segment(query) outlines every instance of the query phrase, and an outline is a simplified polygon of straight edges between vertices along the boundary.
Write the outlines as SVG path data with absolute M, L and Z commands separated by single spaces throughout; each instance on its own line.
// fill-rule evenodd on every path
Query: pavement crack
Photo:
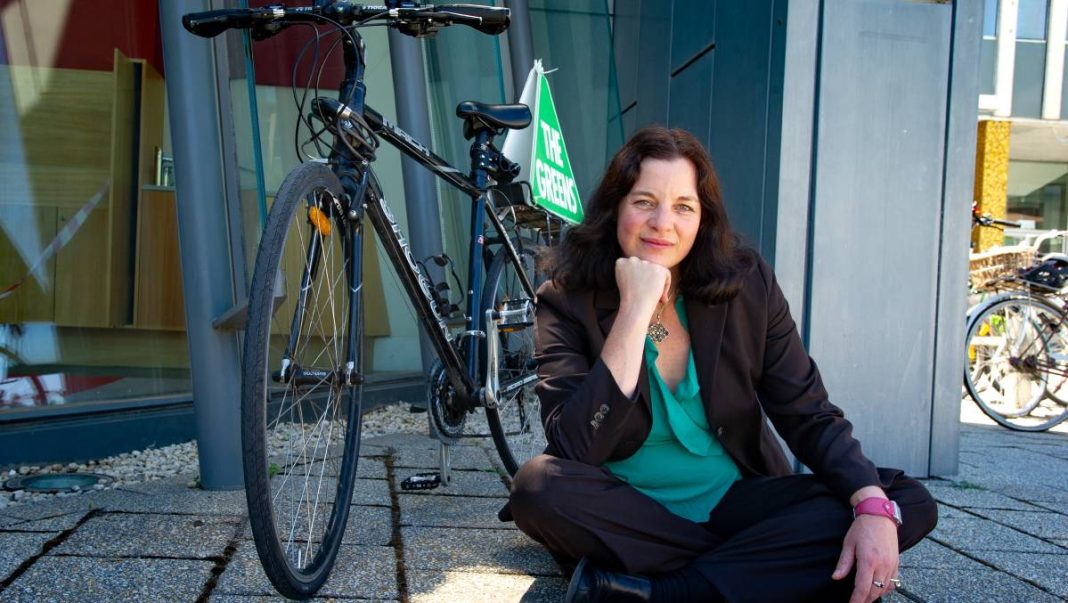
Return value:
M 927 538 L 998 573 L 1006 575 L 1026 583 L 1047 594 L 1060 598 L 1060 595 L 1052 591 L 1047 587 L 1027 577 L 1015 574 L 997 566 L 990 562 L 971 554 L 952 545 L 947 541 L 928 535 Z
M 214 558 L 215 564 L 211 571 L 211 576 L 204 585 L 200 595 L 196 600 L 196 603 L 206 603 L 216 587 L 221 576 L 223 574 L 237 549 L 244 528 L 239 524 L 234 535 L 225 548 L 221 557 Z
M 409 603 L 408 586 L 404 554 L 404 546 L 401 528 L 401 522 L 399 498 L 395 477 L 394 457 L 392 454 L 384 458 L 391 503 L 391 518 L 392 532 L 390 546 L 394 549 L 396 564 L 396 578 L 399 603 Z
M 0 582 L 0 593 L 5 590 L 34 564 L 39 559 L 44 556 L 51 550 L 65 541 L 83 524 L 87 521 L 105 512 L 100 509 L 94 509 L 87 512 L 73 527 L 62 531 L 53 538 L 43 544 L 40 551 L 36 554 L 27 559 L 21 564 L 6 578 Z

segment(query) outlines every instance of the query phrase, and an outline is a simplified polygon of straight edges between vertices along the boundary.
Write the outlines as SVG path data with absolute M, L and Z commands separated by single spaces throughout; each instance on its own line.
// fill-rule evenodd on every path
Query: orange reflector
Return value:
M 309 210 L 309 219 L 313 226 L 319 231 L 320 235 L 326 237 L 330 236 L 332 229 L 329 219 L 318 207 L 312 206 Z

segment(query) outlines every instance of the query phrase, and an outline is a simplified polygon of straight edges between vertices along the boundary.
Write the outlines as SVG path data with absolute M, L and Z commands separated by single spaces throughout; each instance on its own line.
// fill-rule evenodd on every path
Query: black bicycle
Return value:
M 364 45 L 357 27 L 384 24 L 420 38 L 452 24 L 468 25 L 486 34 L 501 34 L 509 24 L 508 9 L 473 5 L 416 5 L 410 2 L 373 6 L 319 0 L 312 6 L 222 10 L 186 15 L 182 22 L 191 33 L 210 38 L 232 28 L 248 28 L 254 40 L 263 40 L 293 25 L 307 28 L 312 36 L 294 64 L 294 81 L 303 60 L 312 66 L 303 82 L 294 82 L 294 99 L 307 137 L 297 156 L 312 145 L 324 159 L 303 163 L 286 176 L 275 198 L 261 240 L 251 285 L 243 362 L 242 425 L 244 474 L 251 526 L 264 571 L 281 594 L 300 599 L 315 593 L 329 575 L 345 532 L 360 454 L 363 367 L 363 252 L 365 225 L 372 226 L 440 359 L 428 378 L 430 432 L 442 442 L 441 471 L 428 485 L 448 481 L 449 445 L 466 436 L 491 437 L 509 474 L 544 447 L 539 404 L 530 389 L 537 376 L 532 358 L 537 249 L 558 233 L 558 223 L 524 202 L 524 195 L 505 195 L 503 188 L 517 177 L 520 168 L 497 151 L 493 137 L 528 125 L 532 117 L 526 105 L 490 105 L 466 100 L 457 107 L 465 138 L 471 140 L 469 173 L 456 169 L 366 104 Z M 416 259 L 390 211 L 372 167 L 380 140 L 385 140 L 471 199 L 470 241 L 465 299 L 455 303 L 446 282 L 434 282 L 425 265 L 429 260 L 448 267 L 448 256 Z M 346 69 L 337 100 L 317 95 L 323 63 L 340 47 Z

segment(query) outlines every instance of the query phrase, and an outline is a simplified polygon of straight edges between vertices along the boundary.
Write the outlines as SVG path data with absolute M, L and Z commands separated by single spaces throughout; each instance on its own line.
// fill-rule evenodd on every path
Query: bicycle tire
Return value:
M 282 183 L 270 212 L 258 252 L 250 291 L 243 368 L 242 407 L 242 449 L 247 501 L 252 532 L 264 571 L 279 593 L 292 599 L 305 599 L 316 593 L 329 576 L 344 536 L 358 463 L 362 387 L 343 384 L 340 378 L 347 354 L 349 304 L 360 304 L 360 293 L 349 296 L 346 270 L 359 268 L 345 252 L 349 237 L 342 222 L 331 217 L 336 210 L 332 200 L 344 194 L 339 180 L 324 163 L 305 163 L 293 170 Z M 363 316 L 358 305 L 355 338 L 356 374 L 362 374 Z M 283 355 L 290 356 L 289 374 L 300 376 L 285 383 L 280 370 Z M 303 292 L 307 300 L 301 321 L 295 321 L 299 297 Z M 299 329 L 291 355 L 286 352 L 293 329 Z M 317 240 L 318 253 L 310 252 L 312 240 Z
M 1063 361 L 1058 365 L 1050 351 L 1050 336 L 1043 328 L 1043 315 L 1059 318 L 1060 314 L 1056 308 L 1039 299 L 1016 296 L 991 300 L 975 312 L 966 329 L 965 385 L 969 395 L 983 413 L 1000 425 L 1017 431 L 1045 431 L 1068 418 L 1068 406 L 1048 393 L 1051 377 L 1058 379 L 1065 368 Z
M 485 408 L 486 418 L 495 447 L 508 474 L 513 476 L 523 462 L 544 451 L 545 443 L 539 401 L 533 390 L 533 382 L 501 396 L 496 408 Z M 506 391 L 510 384 L 536 374 L 536 366 L 533 359 L 534 349 L 534 326 L 528 326 L 519 330 L 498 332 L 501 353 L 498 359 L 498 370 L 500 389 Z M 483 312 L 490 308 L 499 308 L 504 301 L 526 297 L 514 263 L 510 261 L 506 249 L 501 249 L 495 255 L 488 270 L 480 306 Z M 524 270 L 536 288 L 542 280 L 537 273 L 535 255 L 529 248 L 517 249 Z

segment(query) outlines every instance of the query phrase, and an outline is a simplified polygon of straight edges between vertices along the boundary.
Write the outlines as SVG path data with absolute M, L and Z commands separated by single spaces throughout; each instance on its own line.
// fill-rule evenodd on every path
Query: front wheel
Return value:
M 349 278 L 360 280 L 359 237 L 337 210 L 343 187 L 327 165 L 307 162 L 290 173 L 280 187 L 261 240 L 250 291 L 243 368 L 242 407 L 242 440 L 245 486 L 252 532 L 264 571 L 279 592 L 289 598 L 304 599 L 314 594 L 327 579 L 339 549 L 348 517 L 359 452 L 362 360 L 362 318 L 359 287 L 349 296 Z
M 532 388 L 536 380 L 536 365 L 534 359 L 534 326 L 498 331 L 498 340 L 500 353 L 496 364 L 499 386 L 498 404 L 496 408 L 486 408 L 486 417 L 495 446 L 509 475 L 514 475 L 521 464 L 543 451 L 546 444 L 541 418 L 540 403 Z M 504 248 L 495 255 L 488 271 L 480 307 L 484 310 L 491 308 L 500 310 L 505 302 L 530 298 L 521 283 L 517 268 Z M 521 267 L 535 287 L 543 280 L 537 275 L 535 254 L 531 250 L 524 248 L 517 250 Z
M 1060 340 L 1061 312 L 1044 301 L 1027 297 L 1012 297 L 994 301 L 978 310 L 967 327 L 965 385 L 969 394 L 983 412 L 1000 425 L 1019 431 L 1044 431 L 1068 418 L 1068 407 L 1057 395 L 1064 386 L 1064 377 L 1068 366 Z

